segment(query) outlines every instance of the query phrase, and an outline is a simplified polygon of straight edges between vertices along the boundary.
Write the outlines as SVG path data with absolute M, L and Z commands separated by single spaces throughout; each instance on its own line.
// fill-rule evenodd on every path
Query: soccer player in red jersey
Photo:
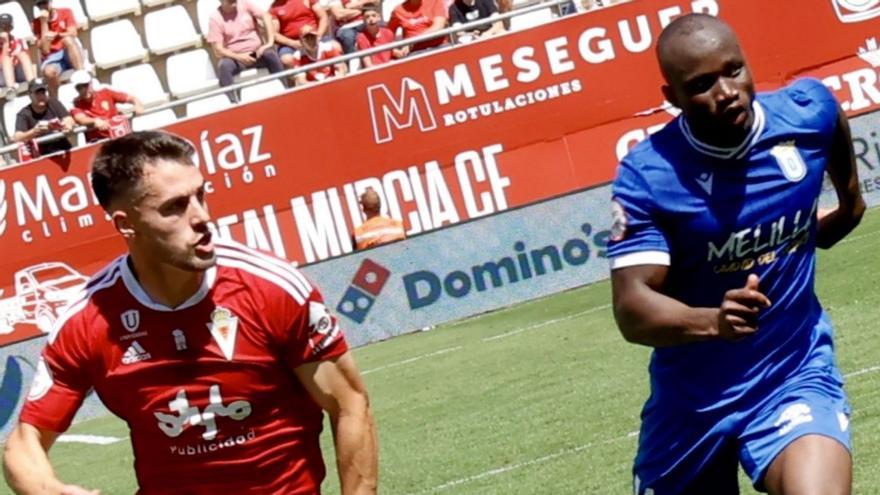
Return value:
M 366 390 L 337 322 L 328 312 L 317 289 L 291 264 L 236 244 L 212 239 L 205 195 L 205 181 L 192 159 L 195 150 L 187 141 L 163 132 L 138 132 L 105 143 L 94 160 L 91 179 L 94 191 L 129 250 L 92 278 L 78 299 L 72 302 L 51 333 L 18 425 L 7 442 L 4 458 L 8 484 L 18 492 L 80 495 L 94 492 L 57 480 L 46 453 L 59 433 L 66 430 L 87 393 L 93 388 L 107 408 L 129 424 L 139 494 L 318 494 L 325 472 L 319 441 L 324 410 L 329 414 L 343 495 L 377 493 L 377 439 Z

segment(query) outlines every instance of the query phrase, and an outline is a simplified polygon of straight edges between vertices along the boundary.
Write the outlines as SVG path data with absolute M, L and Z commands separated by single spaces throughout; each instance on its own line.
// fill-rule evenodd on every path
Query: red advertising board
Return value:
M 168 127 L 197 146 L 199 165 L 208 182 L 211 209 L 219 232 L 305 264 L 350 251 L 350 232 L 361 220 L 356 197 L 369 186 L 381 193 L 389 213 L 404 220 L 410 235 L 608 182 L 620 154 L 672 116 L 664 110 L 653 46 L 662 27 L 681 13 L 704 12 L 724 18 L 737 30 L 760 86 L 770 89 L 802 74 L 820 77 L 836 92 L 851 115 L 880 107 L 877 71 L 880 55 L 873 37 L 880 33 L 880 11 L 843 0 L 638 0 L 458 48 L 434 53 Z M 0 170 L 0 336 L 0 345 L 35 335 L 50 325 L 66 293 L 81 287 L 83 278 L 124 250 L 88 188 L 88 164 L 96 149 L 90 146 L 65 156 Z

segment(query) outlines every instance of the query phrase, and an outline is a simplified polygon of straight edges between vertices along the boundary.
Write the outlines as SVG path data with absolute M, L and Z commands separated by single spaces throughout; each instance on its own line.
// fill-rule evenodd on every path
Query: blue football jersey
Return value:
M 838 117 L 838 104 L 828 89 L 817 80 L 802 79 L 778 91 L 758 94 L 753 102 L 754 122 L 749 135 L 738 148 L 719 148 L 699 141 L 681 116 L 635 147 L 621 162 L 613 188 L 614 225 L 608 251 L 613 269 L 644 264 L 669 265 L 664 293 L 692 307 L 719 307 L 726 291 L 744 286 L 749 273 L 760 276 L 760 289 L 773 304 L 760 314 L 758 334 L 735 343 L 716 341 L 655 349 L 651 364 L 652 403 L 665 403 L 670 398 L 683 406 L 707 409 L 723 407 L 747 396 L 759 400 L 764 391 L 804 365 L 810 356 L 819 356 L 833 367 L 831 335 L 817 324 L 823 312 L 814 291 L 817 206 Z

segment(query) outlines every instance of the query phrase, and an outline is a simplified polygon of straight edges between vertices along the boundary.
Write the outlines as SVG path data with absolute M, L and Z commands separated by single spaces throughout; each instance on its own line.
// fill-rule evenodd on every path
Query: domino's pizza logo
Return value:
M 860 22 L 880 16 L 880 0 L 831 0 L 840 21 L 846 23 Z
M 336 308 L 337 313 L 346 317 L 359 324 L 363 323 L 390 276 L 391 272 L 386 268 L 370 259 L 365 259 L 354 276 L 351 283 Z

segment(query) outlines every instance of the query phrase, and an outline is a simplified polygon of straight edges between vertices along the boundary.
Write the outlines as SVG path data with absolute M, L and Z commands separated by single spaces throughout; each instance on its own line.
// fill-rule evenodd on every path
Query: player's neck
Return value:
M 705 144 L 721 148 L 734 148 L 739 146 L 747 139 L 748 139 L 754 125 L 755 117 L 754 112 L 750 112 L 746 122 L 742 127 L 722 129 L 702 125 L 688 121 L 688 125 L 694 137 Z
M 131 252 L 128 260 L 129 266 L 141 287 L 150 298 L 154 302 L 170 308 L 175 308 L 190 299 L 200 288 L 205 276 L 204 272 L 182 270 L 164 263 L 152 262 Z

